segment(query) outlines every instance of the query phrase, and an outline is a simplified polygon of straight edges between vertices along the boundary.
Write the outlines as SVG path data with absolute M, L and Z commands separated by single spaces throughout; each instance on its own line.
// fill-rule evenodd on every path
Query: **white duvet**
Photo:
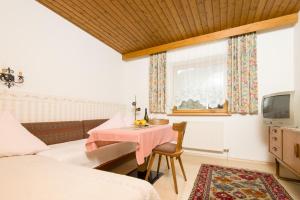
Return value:
M 3 200 L 121 200 L 157 200 L 160 198 L 152 185 L 145 181 L 134 178 L 93 169 L 89 169 L 85 167 L 76 166 L 57 161 L 43 156 L 33 155 L 27 156 L 17 156 L 0 158 L 0 199 Z
M 45 156 L 53 159 L 71 164 L 93 168 L 97 167 L 100 165 L 135 151 L 137 146 L 133 143 L 127 142 L 117 143 L 105 146 L 98 149 L 92 152 L 87 153 L 85 147 L 86 139 L 81 139 L 83 140 L 78 140 L 62 143 L 51 145 L 49 145 L 50 149 L 45 151 L 39 152 L 38 155 Z

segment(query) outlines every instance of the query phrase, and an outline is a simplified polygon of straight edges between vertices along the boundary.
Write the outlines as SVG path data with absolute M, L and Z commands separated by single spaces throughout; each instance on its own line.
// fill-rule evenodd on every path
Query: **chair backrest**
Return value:
M 181 151 L 182 149 L 182 145 L 185 132 L 186 128 L 187 122 L 183 121 L 185 122 L 178 123 L 174 123 L 173 126 L 173 130 L 174 130 L 178 132 L 177 143 L 176 147 L 176 151 Z

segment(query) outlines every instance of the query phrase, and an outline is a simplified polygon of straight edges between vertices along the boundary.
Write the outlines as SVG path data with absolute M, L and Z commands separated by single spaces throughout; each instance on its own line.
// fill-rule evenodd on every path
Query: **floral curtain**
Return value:
M 149 81 L 149 100 L 150 112 L 153 113 L 165 113 L 166 101 L 166 52 L 162 52 L 164 53 L 154 54 L 150 56 L 150 60 Z
M 229 109 L 232 113 L 249 114 L 257 114 L 258 110 L 258 99 L 257 70 L 256 47 L 256 33 L 248 34 L 230 38 L 229 40 L 228 53 L 228 87 L 227 94 L 228 92 Z

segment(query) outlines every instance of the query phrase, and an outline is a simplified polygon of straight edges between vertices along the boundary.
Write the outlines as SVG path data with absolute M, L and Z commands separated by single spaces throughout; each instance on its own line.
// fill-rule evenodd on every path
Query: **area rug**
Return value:
M 212 165 L 203 164 L 200 169 L 196 178 L 193 189 L 190 195 L 189 200 L 232 200 L 236 199 L 259 200 L 293 200 L 290 196 L 282 186 L 278 182 L 274 177 L 274 176 L 270 174 L 242 169 L 231 168 Z

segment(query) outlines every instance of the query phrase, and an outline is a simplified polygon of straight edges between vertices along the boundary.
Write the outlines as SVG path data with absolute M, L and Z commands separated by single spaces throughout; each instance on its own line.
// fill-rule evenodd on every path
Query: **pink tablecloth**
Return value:
M 95 150 L 102 146 L 117 142 L 132 142 L 137 143 L 136 148 L 136 158 L 139 165 L 144 163 L 144 158 L 150 155 L 153 149 L 158 145 L 168 142 L 176 140 L 177 136 L 177 132 L 173 130 L 171 125 L 163 125 L 159 126 L 153 126 L 145 128 L 138 128 L 128 127 L 115 129 L 99 130 L 92 132 L 86 143 L 87 153 Z

